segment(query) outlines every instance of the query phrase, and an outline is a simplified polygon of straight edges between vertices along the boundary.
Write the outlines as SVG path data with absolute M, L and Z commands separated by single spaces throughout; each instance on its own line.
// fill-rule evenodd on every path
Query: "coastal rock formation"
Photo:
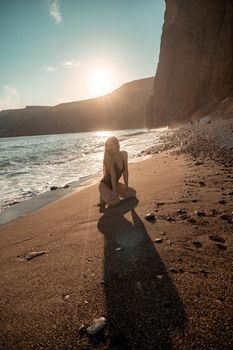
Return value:
M 102 130 L 110 130 L 136 128 L 145 127 L 145 115 L 148 98 L 153 88 L 153 82 L 154 78 L 152 77 L 129 82 L 121 86 L 121 87 L 106 95 L 88 100 L 78 101 L 60 104 L 52 107 L 34 106 L 29 106 L 23 109 L 8 110 L 0 112 L 0 137 L 52 134 Z
M 199 118 L 212 113 L 217 116 L 233 117 L 233 10 L 233 0 L 166 0 L 166 10 L 161 41 L 160 54 L 153 91 L 147 107 L 147 125 L 151 127 L 180 123 Z

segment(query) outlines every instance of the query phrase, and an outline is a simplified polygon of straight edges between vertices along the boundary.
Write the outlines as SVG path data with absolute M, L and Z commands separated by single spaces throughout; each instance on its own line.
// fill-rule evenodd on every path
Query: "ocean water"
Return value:
M 102 171 L 102 164 L 105 140 L 110 136 L 114 135 L 118 137 L 120 141 L 121 149 L 127 150 L 129 157 L 129 162 L 137 161 L 142 159 L 141 151 L 160 141 L 160 138 L 167 132 L 167 128 L 150 131 L 143 129 L 136 129 L 116 131 L 94 132 L 49 135 L 6 138 L 0 138 L 0 208 L 2 209 L 10 206 L 14 204 L 28 199 L 38 194 L 48 191 L 52 185 L 60 187 L 73 182 L 77 183 L 88 176 Z

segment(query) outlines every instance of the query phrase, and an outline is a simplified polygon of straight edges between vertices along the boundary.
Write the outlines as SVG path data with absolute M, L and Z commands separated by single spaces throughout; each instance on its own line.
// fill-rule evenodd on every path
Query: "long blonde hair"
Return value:
M 118 145 L 119 148 L 120 146 L 120 144 L 118 138 L 114 136 L 112 136 L 108 138 L 105 143 L 104 147 L 104 151 L 103 166 L 103 173 L 105 173 L 105 168 L 106 156 L 108 155 L 112 156 L 112 155 L 109 149 L 109 144 L 114 143 Z

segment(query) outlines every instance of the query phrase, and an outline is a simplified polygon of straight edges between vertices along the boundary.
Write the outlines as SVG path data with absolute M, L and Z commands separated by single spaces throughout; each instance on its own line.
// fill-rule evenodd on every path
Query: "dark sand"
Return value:
M 232 263 L 233 233 L 232 214 L 233 208 L 232 167 L 206 159 L 198 162 L 187 154 L 165 151 L 145 161 L 130 165 L 130 185 L 137 189 L 137 200 L 124 200 L 119 207 L 105 211 L 104 215 L 99 213 L 97 184 L 67 196 L 36 211 L 0 227 L 1 242 L 0 279 L 1 283 L 0 349 L 197 349 L 230 349 L 233 345 L 233 316 Z M 96 338 L 82 337 L 78 331 L 81 324 L 88 325 L 99 316 L 106 316 L 107 328 Z M 47 253 L 25 262 L 21 257 L 29 252 L 42 250 Z M 155 223 L 146 222 L 144 215 L 149 212 L 154 212 L 157 217 Z M 224 239 L 223 243 L 210 240 L 209 235 L 217 235 Z M 162 243 L 155 243 L 156 238 L 162 238 Z M 204 211 L 200 216 L 195 210 Z

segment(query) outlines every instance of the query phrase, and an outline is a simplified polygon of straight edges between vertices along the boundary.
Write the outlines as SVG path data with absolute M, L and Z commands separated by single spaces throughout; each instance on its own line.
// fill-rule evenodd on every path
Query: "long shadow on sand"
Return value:
M 185 312 L 175 286 L 169 276 L 164 265 L 151 240 L 140 217 L 136 213 L 135 208 L 138 203 L 137 199 L 124 200 L 117 208 L 107 210 L 98 222 L 98 230 L 105 235 L 105 250 L 104 273 L 107 317 L 110 341 L 110 345 L 109 349 L 165 349 L 167 350 L 172 349 L 171 333 L 175 331 L 183 331 L 185 323 Z M 131 211 L 132 222 L 123 216 L 128 212 L 128 217 Z

